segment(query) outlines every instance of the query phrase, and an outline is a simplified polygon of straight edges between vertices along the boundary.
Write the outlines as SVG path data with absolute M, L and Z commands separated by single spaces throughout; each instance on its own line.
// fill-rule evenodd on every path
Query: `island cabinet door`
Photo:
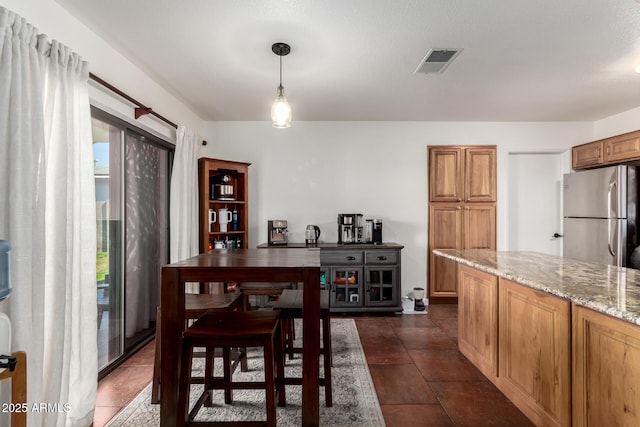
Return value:
M 499 278 L 499 369 L 498 388 L 529 418 L 537 425 L 552 426 L 571 426 L 571 414 L 570 305 L 569 301 Z
M 640 426 L 640 326 L 617 319 L 574 304 L 572 311 L 573 321 L 573 418 L 574 426 Z
M 495 383 L 498 373 L 498 281 L 496 276 L 459 264 L 458 269 L 458 340 L 459 350 L 489 379 Z

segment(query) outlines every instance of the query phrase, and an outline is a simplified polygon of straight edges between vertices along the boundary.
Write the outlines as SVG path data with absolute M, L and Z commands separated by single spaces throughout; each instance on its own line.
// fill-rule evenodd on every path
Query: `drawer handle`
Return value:
M 351 261 L 356 260 L 356 257 L 352 256 L 347 256 L 346 259 L 347 260 Z
M 387 257 L 385 256 L 378 256 L 378 260 L 381 261 L 387 260 Z

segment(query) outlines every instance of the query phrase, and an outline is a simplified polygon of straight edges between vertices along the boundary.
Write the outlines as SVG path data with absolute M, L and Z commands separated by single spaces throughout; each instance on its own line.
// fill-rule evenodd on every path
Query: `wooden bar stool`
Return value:
M 210 310 L 219 311 L 223 312 L 236 310 L 241 304 L 241 295 L 238 291 L 233 293 L 213 294 L 185 294 L 185 316 L 187 321 L 197 319 Z M 152 404 L 158 404 L 160 397 L 160 365 L 161 355 L 160 326 L 161 322 L 160 315 L 160 310 L 158 307 L 156 325 L 156 337 L 154 367 L 151 401 Z M 235 369 L 240 362 L 242 371 L 247 371 L 246 351 L 241 351 L 235 354 L 233 369 Z M 212 364 L 210 360 L 213 355 L 210 351 L 206 356 L 208 361 L 205 364 L 205 372 L 212 368 Z M 204 377 L 192 379 L 196 383 L 204 384 Z
M 293 338 L 294 322 L 296 318 L 302 318 L 303 298 L 303 290 L 284 289 L 273 308 L 279 310 L 282 323 L 284 353 L 288 353 L 291 359 L 294 353 L 302 353 L 302 348 L 293 348 Z M 331 364 L 332 366 L 331 347 L 330 318 L 329 297 L 329 291 L 325 290 L 320 290 L 320 316 L 322 324 L 322 343 L 321 354 L 323 355 L 324 373 L 324 378 L 320 378 L 320 384 L 325 387 L 325 398 L 327 407 L 332 407 Z M 284 383 L 298 385 L 302 384 L 302 378 L 284 378 Z M 281 398 L 280 405 L 284 406 L 284 392 Z
M 225 403 L 232 403 L 232 389 L 255 389 L 264 388 L 266 392 L 266 421 L 260 425 L 276 427 L 276 388 L 279 395 L 284 393 L 284 386 L 276 379 L 284 376 L 283 358 L 281 352 L 281 336 L 279 318 L 279 312 L 275 310 L 256 310 L 248 312 L 239 311 L 231 312 L 222 312 L 210 311 L 201 317 L 183 333 L 182 358 L 178 402 L 178 417 L 183 417 L 189 425 L 197 424 L 194 420 L 203 403 L 210 398 L 211 390 L 224 389 Z M 204 391 L 190 412 L 189 403 L 191 367 L 194 347 L 223 348 L 223 377 L 207 377 Z M 264 347 L 265 382 L 233 382 L 230 367 L 229 349 L 236 347 Z M 246 421 L 221 421 L 219 422 L 207 422 L 206 425 L 255 425 Z

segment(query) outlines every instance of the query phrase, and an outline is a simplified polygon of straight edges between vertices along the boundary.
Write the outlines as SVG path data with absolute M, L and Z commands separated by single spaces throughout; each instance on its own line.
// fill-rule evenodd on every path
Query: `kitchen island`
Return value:
M 577 426 L 588 425 L 640 425 L 640 323 L 640 271 L 578 261 L 531 252 L 498 252 L 490 250 L 434 250 L 434 254 L 458 263 L 457 288 L 459 294 L 458 313 L 458 343 L 460 351 L 537 425 Z

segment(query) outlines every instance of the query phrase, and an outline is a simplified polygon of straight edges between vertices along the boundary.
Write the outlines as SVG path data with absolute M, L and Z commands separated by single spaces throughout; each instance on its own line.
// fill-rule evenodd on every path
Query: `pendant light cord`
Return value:
M 280 62 L 280 85 L 278 86 L 282 87 L 282 57 L 281 55 L 279 56 Z

